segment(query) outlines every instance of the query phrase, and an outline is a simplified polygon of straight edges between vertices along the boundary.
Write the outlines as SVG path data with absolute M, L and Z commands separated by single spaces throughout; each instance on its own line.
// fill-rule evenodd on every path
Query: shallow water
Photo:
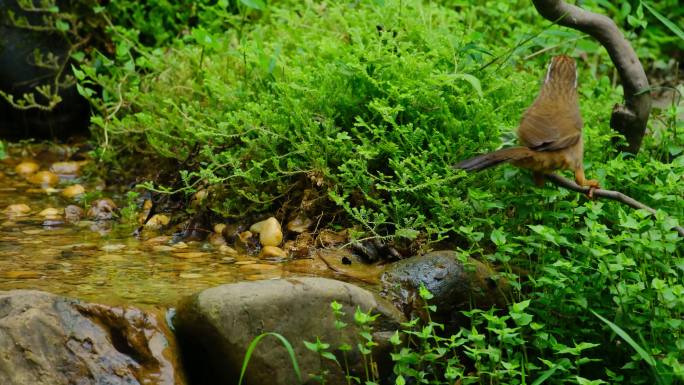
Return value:
M 330 275 L 318 267 L 312 267 L 312 259 L 277 261 L 261 260 L 256 256 L 220 253 L 219 249 L 205 242 L 173 244 L 167 234 L 146 230 L 140 240 L 132 235 L 133 227 L 114 224 L 108 221 L 98 222 L 83 220 L 77 223 L 68 223 L 62 220 L 46 221 L 39 213 L 48 207 L 61 209 L 70 204 L 84 205 L 76 200 L 63 197 L 59 193 L 64 187 L 77 181 L 85 186 L 87 191 L 95 190 L 95 183 L 64 177 L 53 190 L 38 187 L 27 182 L 26 178 L 15 173 L 14 168 L 22 159 L 16 156 L 0 162 L 0 290 L 21 289 L 36 289 L 95 302 L 114 305 L 125 304 L 144 307 L 151 306 L 173 306 L 183 297 L 209 287 L 237 281 L 276 278 L 298 275 L 312 275 L 312 270 L 318 269 L 315 275 Z M 32 210 L 26 215 L 14 216 L 4 211 L 7 206 L 19 203 L 27 204 Z M 39 162 L 42 170 L 50 167 L 49 162 Z

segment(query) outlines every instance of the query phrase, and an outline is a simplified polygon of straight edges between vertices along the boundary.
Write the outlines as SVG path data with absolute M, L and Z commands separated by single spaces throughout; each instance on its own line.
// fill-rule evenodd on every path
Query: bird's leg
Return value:
M 576 183 L 581 186 L 585 186 L 589 187 L 588 197 L 593 199 L 593 190 L 600 188 L 598 180 L 591 179 L 589 180 L 585 178 L 584 170 L 582 166 L 574 170 L 575 178 Z

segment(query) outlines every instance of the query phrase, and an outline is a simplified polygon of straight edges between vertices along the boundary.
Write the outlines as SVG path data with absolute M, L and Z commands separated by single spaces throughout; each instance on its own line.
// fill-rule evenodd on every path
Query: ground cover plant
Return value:
M 473 343 L 467 359 L 478 372 L 469 380 L 482 383 L 673 383 L 684 380 L 684 245 L 671 227 L 684 218 L 684 129 L 681 116 L 684 105 L 677 98 L 654 112 L 641 151 L 635 155 L 612 152 L 615 133 L 609 127 L 609 109 L 622 98 L 610 61 L 598 44 L 578 32 L 560 28 L 542 19 L 528 2 L 397 1 L 247 1 L 159 4 L 152 10 L 133 2 L 92 8 L 101 20 L 111 44 L 89 53 L 73 70 L 81 92 L 93 105 L 92 130 L 98 145 L 95 155 L 115 174 L 125 175 L 151 158 L 179 173 L 180 184 L 157 179 L 146 188 L 188 194 L 210 186 L 209 208 L 218 215 L 233 217 L 274 212 L 287 203 L 300 201 L 305 188 L 319 192 L 326 226 L 351 227 L 356 237 L 377 237 L 389 242 L 415 242 L 426 248 L 444 244 L 498 267 L 518 290 L 509 316 L 477 311 L 469 313 L 473 326 L 460 337 Z M 461 159 L 514 142 L 513 128 L 537 92 L 549 55 L 565 53 L 579 59 L 580 101 L 585 123 L 585 159 L 588 176 L 661 210 L 656 216 L 609 201 L 596 201 L 556 187 L 536 188 L 527 173 L 508 166 L 469 176 L 449 167 Z M 666 53 L 681 49 L 682 41 L 638 2 L 624 2 L 617 7 L 601 1 L 586 1 L 586 7 L 612 15 L 626 30 L 647 67 L 663 71 L 672 68 Z M 676 18 L 680 9 L 665 2 L 652 5 L 666 17 Z M 448 383 L 446 374 L 430 383 Z M 143 22 L 150 11 L 160 16 Z

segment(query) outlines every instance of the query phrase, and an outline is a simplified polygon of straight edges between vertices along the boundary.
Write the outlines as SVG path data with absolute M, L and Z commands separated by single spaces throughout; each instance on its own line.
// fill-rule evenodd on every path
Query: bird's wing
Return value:
M 518 130 L 518 136 L 522 144 L 536 151 L 551 151 L 560 150 L 571 146 L 577 143 L 581 137 L 582 120 L 578 108 L 576 112 L 572 110 L 561 110 L 557 108 L 531 108 L 524 115 Z

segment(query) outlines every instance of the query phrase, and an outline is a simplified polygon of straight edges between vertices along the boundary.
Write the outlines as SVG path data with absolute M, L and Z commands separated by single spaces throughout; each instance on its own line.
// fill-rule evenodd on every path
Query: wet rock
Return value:
M 64 212 L 65 220 L 72 223 L 80 221 L 83 216 L 83 208 L 82 210 L 79 206 L 73 205 L 69 205 L 65 207 Z
M 85 189 L 82 185 L 78 184 L 73 184 L 75 185 L 71 185 L 64 188 L 61 193 L 64 197 L 68 198 L 72 198 L 80 196 L 84 194 L 85 193 Z
M 115 384 L 127 385 L 142 384 L 177 384 L 172 362 L 163 355 L 168 342 L 155 317 L 132 308 L 113 308 L 101 305 L 90 304 L 38 291 L 17 290 L 13 291 L 0 291 L 0 383 L 4 385 L 28 385 Z
M 40 168 L 39 164 L 35 162 L 31 161 L 24 161 L 20 163 L 15 167 L 16 174 L 23 175 L 25 176 L 37 172 Z
M 87 215 L 88 217 L 98 221 L 101 220 L 107 220 L 111 219 L 115 216 L 115 212 L 117 208 L 116 204 L 112 200 L 108 198 L 103 198 L 92 202 L 91 206 L 88 211 Z
M 287 254 L 285 251 L 278 247 L 274 246 L 264 246 L 261 251 L 260 253 L 260 257 L 263 258 L 287 258 Z
M 44 187 L 52 187 L 56 185 L 59 181 L 59 177 L 55 174 L 49 171 L 40 171 L 30 175 L 27 179 L 29 182 Z
M 309 374 L 329 370 L 328 383 L 337 384 L 346 383 L 343 371 L 336 365 L 305 348 L 303 341 L 316 341 L 316 337 L 332 346 L 331 351 L 338 355 L 338 360 L 343 363 L 343 358 L 335 348 L 346 342 L 355 347 L 358 330 L 354 327 L 353 315 L 357 305 L 363 311 L 370 311 L 380 315 L 374 323 L 374 338 L 380 345 L 374 349 L 381 370 L 391 368 L 384 360 L 388 358 L 389 344 L 388 339 L 404 319 L 393 306 L 370 292 L 350 284 L 323 278 L 292 278 L 286 279 L 265 280 L 224 285 L 206 290 L 182 302 L 178 309 L 174 324 L 186 361 L 186 367 L 191 381 L 208 384 L 233 383 L 239 375 L 246 349 L 254 338 L 264 332 L 275 332 L 284 336 L 293 346 L 305 383 L 309 378 Z M 258 384 L 287 385 L 297 383 L 287 352 L 276 338 L 265 337 L 253 352 L 246 374 L 246 384 Z M 334 317 L 330 307 L 332 300 L 342 304 L 345 314 L 343 321 L 349 323 L 346 328 L 339 330 L 334 327 Z M 352 375 L 364 378 L 361 356 L 355 348 L 347 356 Z
M 254 233 L 259 234 L 259 240 L 262 246 L 279 246 L 282 241 L 283 237 L 282 229 L 280 224 L 275 217 L 271 217 L 263 221 L 254 224 L 250 227 L 250 231 Z
M 7 215 L 12 216 L 16 216 L 25 215 L 31 211 L 31 209 L 28 205 L 21 203 L 23 204 L 12 204 L 7 206 L 4 211 Z
M 417 256 L 402 260 L 390 266 L 382 276 L 383 293 L 402 310 L 407 317 L 418 316 L 424 316 L 423 311 L 424 305 L 418 293 L 419 288 L 422 284 L 435 296 L 430 301 L 430 305 L 437 305 L 437 312 L 433 316 L 438 322 L 447 323 L 455 317 L 462 310 L 469 310 L 474 307 L 488 308 L 493 305 L 504 307 L 509 290 L 507 283 L 492 270 L 477 260 L 470 258 L 464 263 L 458 257 L 458 253 L 451 251 L 436 251 L 421 256 Z

